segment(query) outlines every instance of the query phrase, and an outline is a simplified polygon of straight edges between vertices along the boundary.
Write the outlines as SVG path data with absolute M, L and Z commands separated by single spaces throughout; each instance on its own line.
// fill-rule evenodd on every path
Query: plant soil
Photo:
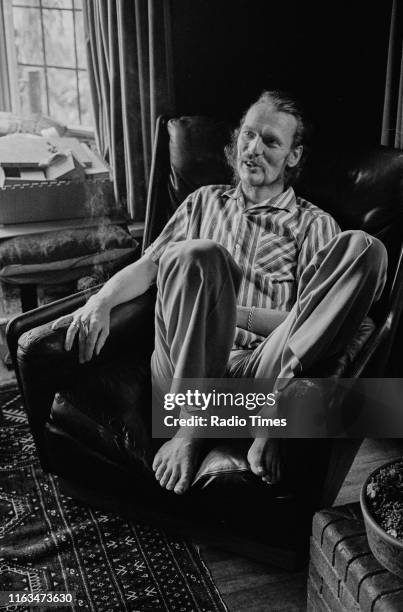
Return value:
M 369 480 L 366 491 L 368 507 L 375 521 L 391 536 L 403 541 L 403 459 L 381 469 Z

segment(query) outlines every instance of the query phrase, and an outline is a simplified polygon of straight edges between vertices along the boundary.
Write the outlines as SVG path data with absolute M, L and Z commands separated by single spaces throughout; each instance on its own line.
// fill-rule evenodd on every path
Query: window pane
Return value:
M 77 48 L 77 52 L 78 66 L 81 68 L 86 69 L 87 65 L 86 59 L 85 44 L 84 33 L 83 18 L 83 14 L 80 12 L 76 12 L 75 17 L 76 26 Z
M 81 118 L 81 124 L 88 127 L 93 125 L 92 107 L 91 103 L 89 83 L 88 76 L 87 72 L 79 72 L 79 88 L 80 96 Z
M 48 71 L 49 101 L 50 103 L 50 114 L 53 118 L 57 119 L 65 124 L 79 124 L 76 78 L 76 72 L 72 70 L 67 70 L 51 68 Z
M 75 8 L 80 9 L 82 9 L 82 0 L 74 0 L 74 4 Z
M 21 5 L 29 7 L 39 7 L 39 0 L 13 0 L 13 6 L 17 5 Z
M 42 5 L 45 7 L 68 8 L 72 8 L 72 0 L 42 0 Z
M 42 38 L 40 16 L 40 11 L 34 9 L 24 8 L 13 8 L 13 14 L 17 60 L 18 62 L 34 64 L 43 64 L 43 55 Z
M 18 81 L 21 110 L 21 115 L 29 115 L 33 113 L 47 114 L 46 93 L 46 89 L 43 69 L 39 68 L 34 68 L 22 66 L 18 66 Z
M 45 9 L 43 12 L 45 35 L 45 47 L 47 64 L 64 67 L 75 67 L 74 37 L 74 32 L 72 11 L 68 11 Z

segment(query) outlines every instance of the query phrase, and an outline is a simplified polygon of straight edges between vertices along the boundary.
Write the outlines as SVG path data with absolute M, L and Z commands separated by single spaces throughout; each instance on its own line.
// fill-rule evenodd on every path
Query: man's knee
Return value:
M 387 262 L 387 252 L 385 247 L 381 241 L 375 237 L 368 234 L 362 230 L 346 230 L 337 235 L 336 239 L 343 248 L 349 248 L 357 257 L 363 255 L 368 259 L 372 266 L 386 270 Z
M 200 278 L 212 285 L 216 284 L 221 285 L 226 281 L 231 280 L 235 290 L 238 291 L 242 276 L 242 272 L 229 253 L 224 247 L 211 240 L 205 239 L 193 239 L 170 244 L 160 260 L 157 282 L 160 285 L 173 275 L 178 278 L 189 281 L 195 280 L 198 284 Z
M 164 267 L 173 265 L 188 269 L 195 267 L 204 269 L 211 268 L 215 270 L 219 269 L 223 265 L 227 266 L 230 264 L 231 256 L 225 248 L 212 240 L 206 239 L 192 239 L 170 244 L 161 258 L 160 263 Z

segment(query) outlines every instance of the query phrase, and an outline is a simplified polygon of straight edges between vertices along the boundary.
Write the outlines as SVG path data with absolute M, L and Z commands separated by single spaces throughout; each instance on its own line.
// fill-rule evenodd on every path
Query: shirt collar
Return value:
M 272 198 L 270 198 L 256 205 L 248 207 L 248 210 L 266 209 L 271 208 L 281 209 L 289 211 L 296 205 L 296 198 L 295 193 L 292 187 L 288 187 L 284 192 Z M 223 196 L 234 200 L 245 209 L 245 201 L 240 182 L 236 187 L 228 190 L 223 193 Z

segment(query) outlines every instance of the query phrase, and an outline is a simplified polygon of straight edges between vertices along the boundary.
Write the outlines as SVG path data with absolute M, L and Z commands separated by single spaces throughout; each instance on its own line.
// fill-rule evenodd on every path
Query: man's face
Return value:
M 257 103 L 249 109 L 239 133 L 237 144 L 237 168 L 243 187 L 265 188 L 284 187 L 284 174 L 287 167 L 293 167 L 297 165 L 302 155 L 302 146 L 293 147 L 293 139 L 297 125 L 297 121 L 293 115 L 275 110 L 273 106 L 266 103 Z

